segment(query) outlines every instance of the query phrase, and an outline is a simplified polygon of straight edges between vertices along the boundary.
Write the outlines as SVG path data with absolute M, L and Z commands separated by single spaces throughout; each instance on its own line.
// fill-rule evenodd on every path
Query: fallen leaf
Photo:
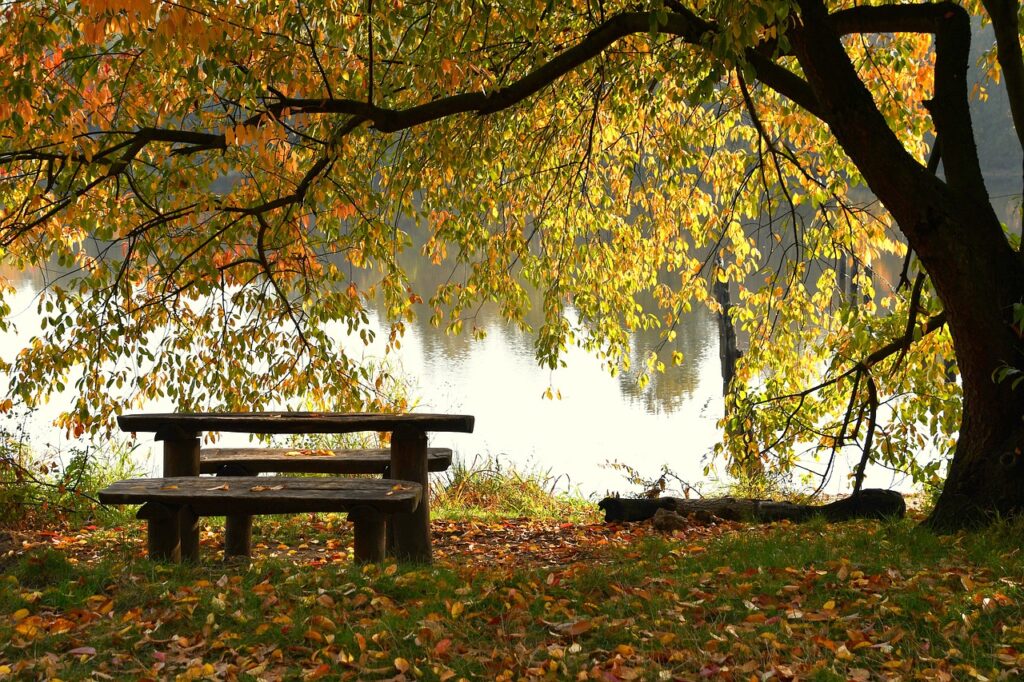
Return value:
M 574 637 L 582 634 L 590 630 L 594 627 L 593 621 L 589 619 L 561 623 L 552 625 L 552 633 L 562 636 Z

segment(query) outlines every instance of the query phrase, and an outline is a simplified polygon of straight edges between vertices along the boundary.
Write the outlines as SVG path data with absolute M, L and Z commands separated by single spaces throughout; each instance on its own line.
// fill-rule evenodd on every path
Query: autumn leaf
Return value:
M 589 619 L 581 619 L 581 620 L 559 623 L 547 623 L 551 628 L 551 633 L 565 637 L 575 637 L 590 631 L 595 625 L 593 621 Z

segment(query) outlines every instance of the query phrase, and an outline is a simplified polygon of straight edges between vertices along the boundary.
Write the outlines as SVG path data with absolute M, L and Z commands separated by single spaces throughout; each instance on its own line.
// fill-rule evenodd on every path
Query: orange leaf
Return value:
M 557 624 L 552 626 L 552 632 L 557 635 L 573 637 L 580 635 L 590 630 L 594 627 L 594 621 L 587 619 L 582 620 Z
M 438 656 L 444 656 L 447 652 L 451 645 L 451 639 L 445 638 L 436 643 L 434 647 L 434 654 Z

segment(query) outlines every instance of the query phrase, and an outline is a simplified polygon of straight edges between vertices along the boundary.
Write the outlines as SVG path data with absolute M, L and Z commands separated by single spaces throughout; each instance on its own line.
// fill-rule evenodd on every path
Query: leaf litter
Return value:
M 698 525 L 663 536 L 646 524 L 616 525 L 513 519 L 498 521 L 434 521 L 434 566 L 352 565 L 348 524 L 340 516 L 320 515 L 261 522 L 251 563 L 220 563 L 221 528 L 205 527 L 201 541 L 208 560 L 197 566 L 156 565 L 145 560 L 143 526 L 19 534 L 18 556 L 0 579 L 0 679 L 281 679 L 712 680 L 1013 680 L 1024 676 L 1024 629 L 1020 530 L 994 544 L 964 536 L 937 539 L 910 528 L 875 524 L 746 527 L 731 523 Z

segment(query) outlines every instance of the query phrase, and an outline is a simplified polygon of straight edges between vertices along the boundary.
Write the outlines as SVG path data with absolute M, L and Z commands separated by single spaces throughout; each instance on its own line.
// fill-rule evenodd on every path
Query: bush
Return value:
M 0 426 L 0 526 L 45 525 L 83 520 L 101 515 L 117 516 L 122 513 L 115 509 L 100 506 L 96 498 L 96 492 L 115 480 L 136 477 L 142 474 L 132 458 L 132 449 L 122 444 L 110 442 L 102 448 L 89 444 L 72 447 L 64 452 L 50 448 L 39 451 L 30 446 L 24 428 L 11 429 Z

